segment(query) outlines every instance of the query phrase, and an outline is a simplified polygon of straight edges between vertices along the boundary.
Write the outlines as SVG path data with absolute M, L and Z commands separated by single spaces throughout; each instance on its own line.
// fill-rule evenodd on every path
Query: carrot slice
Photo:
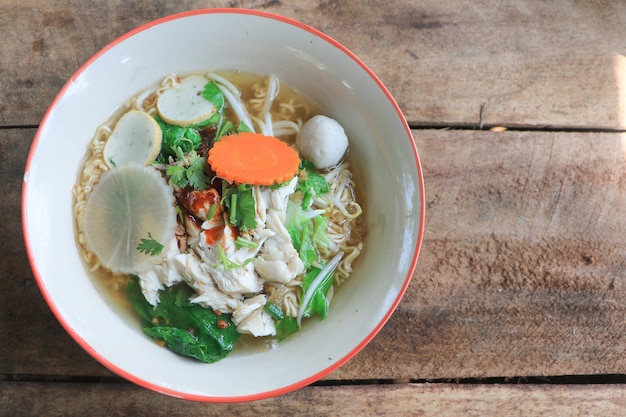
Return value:
M 262 185 L 271 185 L 284 182 L 292 178 L 297 174 L 300 160 L 297 152 L 284 142 L 277 138 L 249 132 L 245 132 L 234 135 L 224 136 L 209 150 L 208 162 L 217 176 L 231 182 L 243 184 Z

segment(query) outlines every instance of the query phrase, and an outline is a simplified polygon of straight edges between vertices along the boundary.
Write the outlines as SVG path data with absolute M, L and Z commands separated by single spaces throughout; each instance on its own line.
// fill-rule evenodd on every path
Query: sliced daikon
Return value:
M 149 165 L 155 160 L 160 151 L 162 139 L 162 131 L 160 127 L 153 117 L 144 112 L 135 110 L 131 110 L 123 115 L 118 121 L 105 145 L 104 152 L 104 157 L 106 162 L 110 167 L 121 166 L 130 162 L 134 162 L 143 165 Z
M 202 75 L 192 75 L 182 79 L 179 85 L 171 87 L 162 92 L 157 101 L 157 108 L 159 116 L 168 123 L 180 126 L 190 126 L 201 122 L 211 117 L 216 110 L 215 105 L 202 96 L 206 85 L 210 81 Z
M 151 253 L 137 249 L 144 239 L 156 245 L 166 246 L 175 236 L 176 216 L 172 190 L 156 168 L 143 166 L 135 163 L 129 163 L 123 166 L 113 168 L 103 174 L 100 181 L 88 196 L 84 210 L 83 223 L 86 245 L 98 258 L 101 264 L 113 272 L 128 274 L 138 274 L 146 272 L 162 260 L 164 253 Z

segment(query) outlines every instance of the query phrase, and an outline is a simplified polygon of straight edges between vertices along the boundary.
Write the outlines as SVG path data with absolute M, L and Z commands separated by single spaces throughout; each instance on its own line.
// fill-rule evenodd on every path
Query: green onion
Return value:
M 230 223 L 232 224 L 236 224 L 237 204 L 237 194 L 233 193 L 231 196 L 230 215 L 229 213 Z
M 220 264 L 221 263 L 224 267 L 224 269 L 228 271 L 229 270 L 242 267 L 242 266 L 233 261 L 228 258 L 221 245 L 218 245 L 219 257 L 217 262 L 215 266 L 217 268 Z
M 281 308 L 277 305 L 271 302 L 269 302 L 265 304 L 264 309 L 270 316 L 276 320 L 281 320 L 284 318 L 284 314 Z
M 257 243 L 254 242 L 249 239 L 244 238 L 240 236 L 238 236 L 235 241 L 235 245 L 237 249 L 243 248 L 241 247 L 253 248 L 257 247 Z
M 211 220 L 213 217 L 215 213 L 217 208 L 217 204 L 212 204 L 207 215 L 207 220 Z

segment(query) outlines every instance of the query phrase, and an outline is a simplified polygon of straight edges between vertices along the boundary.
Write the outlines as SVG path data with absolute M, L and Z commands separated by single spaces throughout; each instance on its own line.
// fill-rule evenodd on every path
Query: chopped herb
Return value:
M 324 176 L 315 171 L 314 165 L 310 162 L 302 159 L 299 169 L 298 182 L 295 190 L 303 193 L 302 208 L 305 209 L 309 207 L 313 198 L 325 194 L 329 192 L 329 186 Z
M 217 208 L 217 204 L 212 204 L 210 207 L 210 208 L 207 215 L 207 219 L 209 220 L 213 218 L 215 214 Z
M 238 194 L 236 193 L 232 193 L 231 196 L 231 202 L 229 206 L 230 210 L 229 215 L 230 223 L 232 224 L 236 224 L 237 222 L 237 198 Z
M 180 206 L 176 205 L 175 207 L 175 211 L 177 214 L 177 216 L 179 223 L 183 224 L 184 223 L 184 219 L 182 209 L 181 210 Z
M 238 250 L 244 247 L 250 248 L 254 248 L 257 247 L 257 243 L 254 242 L 248 239 L 238 236 L 235 241 L 235 246 Z
M 284 314 L 281 308 L 277 305 L 271 302 L 269 302 L 265 304 L 264 309 L 270 316 L 276 320 L 280 320 L 284 319 Z
M 225 190 L 222 198 L 222 202 L 228 210 L 229 214 L 229 223 L 236 226 L 243 232 L 253 229 L 257 226 L 256 219 L 256 214 L 255 201 L 252 192 L 252 187 L 248 184 L 242 184 L 229 186 L 225 180 L 222 185 Z
M 237 127 L 237 133 L 250 132 L 252 131 L 250 127 L 248 127 L 242 120 Z
M 210 179 L 205 173 L 205 168 L 207 164 L 206 158 L 198 156 L 195 152 L 192 152 L 192 156 L 190 158 L 190 162 L 186 172 L 186 177 L 188 178 L 190 186 L 197 190 L 203 190 L 207 188 L 210 183 Z
M 224 251 L 224 250 L 221 245 L 218 245 L 219 256 L 217 262 L 215 266 L 217 268 L 221 264 L 226 271 L 237 268 L 241 268 L 243 266 L 233 261 L 229 258 L 228 257 Z
M 159 255 L 162 251 L 164 247 L 163 245 L 154 239 L 152 237 L 150 233 L 148 233 L 148 239 L 142 238 L 140 243 L 138 245 L 136 249 L 150 256 L 154 256 Z
M 229 135 L 235 133 L 235 129 L 234 126 L 231 121 L 226 120 L 219 128 L 216 132 L 215 138 L 214 141 L 216 142 L 220 140 L 223 136 Z
M 206 158 L 200 156 L 193 150 L 186 155 L 185 155 L 182 161 L 182 165 L 171 165 L 166 169 L 166 173 L 170 178 L 171 182 L 180 188 L 185 188 L 189 186 L 196 190 L 204 190 L 208 188 L 211 180 L 205 173 L 205 169 L 207 166 Z M 181 151 L 177 148 L 177 152 Z

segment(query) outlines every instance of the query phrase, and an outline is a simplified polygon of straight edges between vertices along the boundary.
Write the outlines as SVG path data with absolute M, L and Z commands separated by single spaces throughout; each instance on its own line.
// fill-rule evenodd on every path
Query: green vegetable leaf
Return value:
M 320 284 L 317 288 L 308 305 L 304 307 L 303 317 L 308 317 L 317 314 L 322 319 L 326 318 L 329 310 L 329 302 L 326 295 L 333 281 L 334 273 L 329 273 L 322 280 Z M 313 268 L 305 274 L 302 287 L 302 288 L 305 293 L 313 281 L 322 270 L 318 268 Z
M 247 132 L 251 132 L 251 130 L 244 122 L 240 122 L 236 128 L 230 120 L 224 120 L 218 128 L 215 135 L 214 142 L 218 141 L 224 136 L 240 133 Z
M 186 171 L 185 167 L 178 165 L 169 165 L 166 170 L 166 175 L 170 177 L 170 181 L 175 184 L 181 188 L 185 188 L 188 184 L 188 181 L 186 177 Z
M 325 178 L 315 170 L 314 166 L 310 161 L 302 160 L 299 168 L 298 181 L 296 187 L 296 191 L 299 191 L 303 193 L 302 208 L 305 209 L 309 207 L 311 202 L 314 197 L 323 195 L 329 192 L 329 185 Z
M 256 211 L 254 198 L 252 192 L 252 187 L 248 184 L 242 184 L 229 186 L 227 182 L 223 181 L 223 187 L 224 191 L 222 201 L 229 213 L 228 219 L 230 224 L 237 226 L 240 230 L 245 231 L 253 229 L 257 226 L 256 219 Z
M 189 165 L 186 172 L 186 176 L 188 180 L 190 186 L 197 190 L 203 190 L 207 189 L 210 183 L 210 178 L 206 175 L 205 171 L 205 167 L 207 167 L 207 158 L 198 156 L 196 152 L 192 151 L 190 158 Z
M 143 328 L 144 333 L 155 339 L 163 341 L 164 345 L 170 350 L 181 355 L 194 358 L 204 362 L 210 363 L 220 359 L 220 357 L 214 357 L 208 349 L 207 345 L 201 343 L 198 338 L 191 334 L 189 331 L 173 327 L 164 327 L 156 326 Z
M 165 246 L 153 239 L 150 233 L 148 233 L 148 239 L 142 238 L 140 243 L 138 245 L 136 249 L 150 256 L 155 256 L 159 255 L 162 251 Z
M 227 120 L 225 120 L 217 130 L 215 135 L 214 142 L 216 142 L 220 140 L 223 136 L 230 135 L 234 133 L 235 133 L 235 128 L 231 121 Z
M 197 150 L 202 141 L 202 138 L 195 127 L 183 127 L 170 124 L 164 121 L 158 116 L 153 116 L 161 128 L 163 136 L 162 137 L 161 154 L 175 157 L 177 156 L 176 149 L 180 148 L 185 154 L 193 150 Z
M 211 310 L 189 302 L 189 298 L 194 294 L 192 289 L 183 283 L 161 291 L 159 304 L 155 307 L 151 306 L 144 298 L 139 283 L 139 279 L 135 276 L 131 276 L 126 288 L 127 296 L 134 308 L 143 319 L 143 329 L 146 334 L 155 339 L 163 342 L 166 347 L 176 353 L 194 358 L 207 363 L 212 363 L 223 359 L 234 347 L 239 335 L 230 315 L 224 314 L 217 315 Z
M 207 100 L 215 105 L 217 113 L 223 110 L 225 102 L 223 94 L 214 81 L 212 81 L 205 85 L 205 87 L 202 96 Z
M 275 325 L 277 334 L 276 333 L 277 340 L 281 341 L 285 339 L 289 336 L 299 331 L 299 329 L 296 318 L 290 317 L 286 317 L 281 320 L 276 321 Z
M 323 216 L 319 215 L 311 219 L 306 215 L 301 206 L 289 200 L 287 207 L 285 225 L 291 237 L 292 243 L 298 252 L 306 271 L 310 268 L 312 264 L 318 260 L 318 253 L 320 249 L 329 245 L 330 241 L 326 232 L 327 226 L 327 219 Z
M 206 175 L 205 171 L 207 168 L 207 161 L 205 157 L 200 156 L 193 150 L 186 155 L 182 155 L 182 160 L 178 163 L 182 165 L 171 165 L 167 167 L 166 174 L 170 179 L 171 182 L 181 188 L 185 188 L 189 186 L 196 190 L 203 190 L 208 189 L 211 181 L 210 177 Z M 175 152 L 180 153 L 180 148 Z
M 237 133 L 241 133 L 250 132 L 252 131 L 250 127 L 246 125 L 242 120 L 237 127 Z

